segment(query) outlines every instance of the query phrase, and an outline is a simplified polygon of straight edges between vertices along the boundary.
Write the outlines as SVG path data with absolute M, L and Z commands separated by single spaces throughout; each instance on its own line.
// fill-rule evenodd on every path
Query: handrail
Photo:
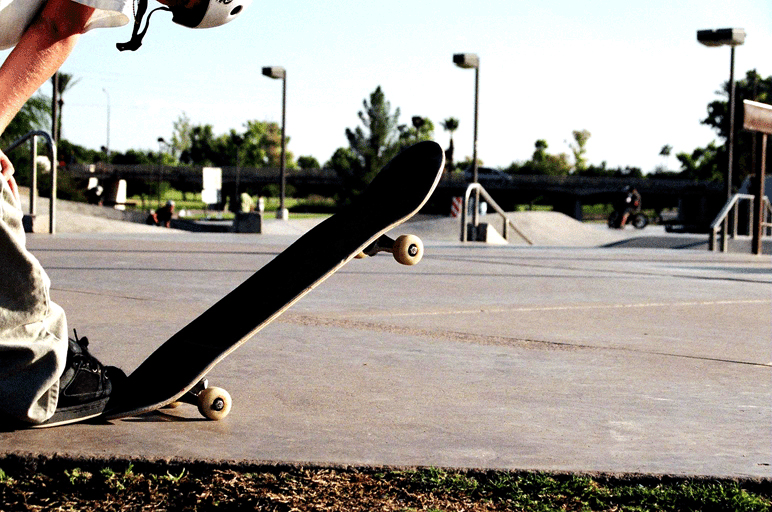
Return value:
M 506 213 L 491 197 L 479 183 L 471 183 L 467 188 L 464 197 L 463 206 L 461 214 L 461 242 L 467 242 L 467 215 L 469 200 L 473 191 L 477 193 L 476 197 L 482 196 L 495 211 L 502 217 L 503 221 L 502 236 L 508 240 L 508 227 L 511 226 L 514 231 L 529 245 L 533 245 L 533 242 L 523 233 L 518 228 L 506 214 Z M 473 219 L 476 228 L 478 224 L 478 216 L 474 214 Z M 475 201 L 475 209 L 479 209 L 479 201 Z
M 754 196 L 750 194 L 740 194 L 738 193 L 733 196 L 725 205 L 711 224 L 711 230 L 716 229 L 724 220 L 728 215 L 731 209 L 741 200 L 753 200 Z
M 767 213 L 770 218 L 772 219 L 772 203 L 770 203 L 770 200 L 768 196 L 764 196 L 763 200 L 766 206 Z M 764 226 L 768 228 L 772 228 L 772 222 L 762 222 Z
M 57 162 L 56 147 L 50 134 L 41 130 L 35 130 L 29 132 L 15 141 L 3 151 L 6 154 L 15 149 L 31 138 L 31 145 L 32 167 L 30 190 L 30 216 L 36 215 L 37 189 L 37 137 L 43 137 L 46 141 L 49 150 L 48 155 L 51 162 L 51 194 L 49 202 L 49 234 L 55 234 L 56 216 L 57 174 Z
M 727 218 L 732 211 L 737 209 L 740 201 L 750 201 L 749 212 L 749 222 L 752 222 L 752 216 L 753 204 L 755 201 L 755 196 L 751 194 L 742 194 L 738 193 L 733 195 L 727 202 L 710 225 L 709 241 L 708 248 L 711 252 L 716 250 L 716 237 L 721 230 L 722 235 L 721 252 L 727 252 L 727 233 L 723 231 L 724 225 Z M 772 213 L 772 209 L 768 196 L 764 196 L 762 200 L 768 210 Z M 734 220 L 733 237 L 737 234 L 737 215 L 735 211 Z M 762 225 L 769 226 L 769 224 L 762 221 Z M 751 228 L 749 225 L 749 232 Z

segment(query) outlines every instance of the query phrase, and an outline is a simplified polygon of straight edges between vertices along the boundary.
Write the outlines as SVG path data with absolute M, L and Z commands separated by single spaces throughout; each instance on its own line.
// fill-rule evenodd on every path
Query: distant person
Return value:
M 253 211 L 254 207 L 254 202 L 251 196 L 247 192 L 243 192 L 240 197 L 240 211 L 243 213 L 247 213 Z
M 49 299 L 50 280 L 37 259 L 26 250 L 19 193 L 11 161 L 0 150 L 0 259 L 4 263 L 0 283 L 0 427 L 37 424 L 56 425 L 78 421 L 101 414 L 117 383 L 125 377 L 117 368 L 104 366 L 89 353 L 87 338 L 68 339 L 68 328 L 64 310 Z M 134 2 L 130 0 L 0 0 L 0 49 L 14 48 L 0 67 L 0 135 L 4 132 L 12 120 L 27 101 L 61 66 L 73 50 L 81 34 L 95 28 L 124 26 L 129 22 L 134 11 Z M 166 6 L 151 11 L 164 10 L 172 11 L 174 22 L 192 28 L 206 28 L 226 24 L 240 13 L 252 0 L 158 0 Z M 140 30 L 149 0 L 138 0 L 131 41 L 118 45 L 119 50 L 137 50 L 148 28 Z
M 162 207 L 157 210 L 153 215 L 154 219 L 154 224 L 157 226 L 162 226 L 168 228 L 170 227 L 172 217 L 173 217 L 175 206 L 175 202 L 172 200 L 168 200 L 166 204 Z
M 88 203 L 94 205 L 101 205 L 103 196 L 103 188 L 100 184 L 90 188 L 86 192 L 86 198 Z
M 633 186 L 625 186 L 622 190 L 620 197 L 615 206 L 615 210 L 619 216 L 619 219 L 615 227 L 619 229 L 623 229 L 627 222 L 627 221 L 631 214 L 640 211 L 641 207 L 641 195 Z

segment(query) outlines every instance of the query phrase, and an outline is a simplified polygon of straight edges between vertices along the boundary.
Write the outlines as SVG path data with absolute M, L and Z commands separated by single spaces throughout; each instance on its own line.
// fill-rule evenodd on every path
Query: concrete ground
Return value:
M 439 235 L 440 229 L 418 222 L 398 231 L 418 231 L 427 243 L 425 259 L 415 267 L 400 267 L 387 255 L 351 262 L 214 369 L 209 382 L 227 388 L 234 397 L 234 411 L 222 422 L 203 421 L 193 407 L 100 424 L 0 433 L 0 447 L 4 452 L 87 456 L 436 466 L 772 477 L 772 382 L 771 263 L 768 257 L 689 250 L 626 248 L 463 245 Z M 28 245 L 51 275 L 53 299 L 68 311 L 70 325 L 91 339 L 93 352 L 103 361 L 132 370 L 158 345 L 288 245 L 308 226 L 271 223 L 271 235 L 174 233 L 167 230 L 30 235 Z

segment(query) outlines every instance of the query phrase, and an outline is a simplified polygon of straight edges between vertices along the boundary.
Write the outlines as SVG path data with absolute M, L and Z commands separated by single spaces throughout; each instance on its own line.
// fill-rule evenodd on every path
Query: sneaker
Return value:
M 75 332 L 75 339 L 69 339 L 69 345 L 65 370 L 60 379 L 60 392 L 56 411 L 50 419 L 35 427 L 50 427 L 83 421 L 99 416 L 104 410 L 111 395 L 115 393 L 114 389 L 126 378 L 125 373 L 118 368 L 110 366 L 104 366 L 88 352 L 88 341 L 87 337 L 79 338 Z

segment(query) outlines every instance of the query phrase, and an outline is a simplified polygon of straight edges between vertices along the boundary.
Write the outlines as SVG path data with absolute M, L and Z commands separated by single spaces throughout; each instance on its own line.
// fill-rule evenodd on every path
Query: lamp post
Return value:
M 281 136 L 281 151 L 280 174 L 280 205 L 276 215 L 277 219 L 288 220 L 288 212 L 285 206 L 286 174 L 286 148 L 285 135 L 286 113 L 286 72 L 285 68 L 276 66 L 270 67 L 263 67 L 262 72 L 263 75 L 273 79 L 282 79 L 282 113 Z
M 106 139 L 105 152 L 109 163 L 110 149 L 110 97 L 108 91 L 104 88 L 102 89 L 105 94 L 107 98 L 107 112 L 106 135 Z
M 478 138 L 478 121 L 479 99 L 479 59 L 478 55 L 471 53 L 460 53 L 453 55 L 453 62 L 458 66 L 465 69 L 475 69 L 475 88 L 474 111 L 473 145 L 472 166 L 472 182 L 477 184 L 478 180 L 477 146 Z M 473 218 L 472 222 L 475 227 L 478 225 L 479 203 L 479 190 L 475 189 L 474 202 Z M 463 227 L 463 236 L 462 240 L 465 241 L 466 227 Z
M 159 164 L 158 187 L 157 196 L 158 204 L 157 208 L 161 208 L 161 191 L 163 171 L 163 152 L 164 148 L 168 149 L 169 145 L 163 137 L 158 137 L 157 141 L 159 144 Z
M 727 160 L 725 188 L 728 202 L 733 197 L 732 183 L 733 171 L 734 128 L 735 120 L 735 86 L 734 75 L 735 47 L 743 44 L 746 36 L 744 29 L 738 28 L 727 28 L 712 30 L 698 30 L 697 35 L 697 41 L 708 47 L 725 46 L 730 46 L 730 63 L 728 125 L 728 132 L 726 144 Z M 727 249 L 727 233 L 729 220 L 727 216 L 723 224 L 721 246 L 724 253 Z
M 58 128 L 59 128 L 57 120 L 58 120 L 59 109 L 60 105 L 59 100 L 59 89 L 60 75 L 58 71 L 51 77 L 53 90 L 52 95 L 52 128 L 51 133 L 55 146 L 58 146 L 59 138 Z
M 465 69 L 475 69 L 475 89 L 474 112 L 474 123 L 472 168 L 473 181 L 475 184 L 478 180 L 477 150 L 478 132 L 479 89 L 479 57 L 475 54 L 469 53 L 453 54 L 453 62 L 458 66 Z

